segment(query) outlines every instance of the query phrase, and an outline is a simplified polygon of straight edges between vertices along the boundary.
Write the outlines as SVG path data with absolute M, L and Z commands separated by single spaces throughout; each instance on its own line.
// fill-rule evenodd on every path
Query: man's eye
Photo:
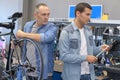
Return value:
M 49 16 L 49 14 L 41 14 L 44 16 Z
M 87 14 L 87 16 L 90 16 L 92 14 Z
M 44 16 L 47 14 L 42 14 Z

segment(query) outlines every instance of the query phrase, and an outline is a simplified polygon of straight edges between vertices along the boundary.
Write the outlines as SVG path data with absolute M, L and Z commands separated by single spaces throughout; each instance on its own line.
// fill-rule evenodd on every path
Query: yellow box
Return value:
M 109 15 L 106 13 L 105 12 L 102 16 L 102 20 L 108 20 Z

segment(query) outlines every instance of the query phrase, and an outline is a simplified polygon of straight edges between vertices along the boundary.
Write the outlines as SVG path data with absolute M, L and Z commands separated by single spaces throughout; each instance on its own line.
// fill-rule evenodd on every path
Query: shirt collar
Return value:
M 79 30 L 79 29 L 74 22 L 74 20 L 72 23 L 74 31 L 75 30 Z
M 79 30 L 79 29 L 75 23 L 74 20 L 72 23 L 74 31 L 75 30 Z M 85 26 L 87 25 L 84 25 L 83 29 L 84 28 L 85 30 L 86 27 Z

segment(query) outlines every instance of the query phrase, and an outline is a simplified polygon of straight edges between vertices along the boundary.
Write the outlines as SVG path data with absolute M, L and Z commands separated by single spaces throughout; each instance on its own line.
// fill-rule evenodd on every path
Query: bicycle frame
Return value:
M 38 80 L 42 80 L 43 72 L 44 69 L 43 60 L 42 54 L 38 44 L 37 43 L 37 42 L 29 38 L 25 38 L 19 39 L 16 38 L 13 31 L 15 27 L 15 21 L 22 15 L 19 13 L 16 14 L 18 15 L 14 14 L 12 17 L 12 22 L 4 23 L 0 23 L 0 26 L 5 28 L 10 29 L 10 32 L 4 34 L 0 34 L 0 36 L 3 36 L 10 35 L 8 46 L 8 55 L 7 59 L 6 70 L 3 71 L 3 77 L 8 80 L 17 80 L 15 79 L 20 80 L 25 79 L 29 80 L 28 79 L 32 80 L 36 79 Z M 32 46 L 29 46 L 35 50 L 35 52 L 30 53 L 33 55 L 31 56 L 27 56 L 30 52 L 31 49 L 29 49 L 25 50 L 26 46 L 27 48 L 29 44 Z M 19 53 L 16 53 L 20 50 L 22 51 L 20 52 L 22 55 L 20 56 L 18 55 Z M 22 42 L 24 45 L 21 45 Z M 16 56 L 14 54 L 15 52 Z M 14 62 L 17 61 L 17 63 Z M 26 44 L 24 44 L 25 42 Z
M 10 70 L 9 69 L 9 64 L 10 54 L 12 50 L 11 49 L 11 42 L 13 39 L 17 39 L 16 38 L 13 31 L 14 31 L 15 25 L 15 21 L 22 16 L 22 13 L 16 13 L 12 15 L 13 16 L 8 19 L 12 19 L 12 22 L 4 23 L 0 23 L 0 27 L 5 27 L 3 28 L 11 29 L 9 33 L 2 34 L 1 32 L 0 36 L 3 36 L 10 35 L 9 43 L 8 46 L 9 46 L 8 49 L 8 54 L 6 66 L 6 71 Z
M 0 42 L 1 55 L 2 59 L 3 62 L 6 67 L 6 61 L 7 63 L 5 56 L 5 47 L 3 47 L 5 42 L 4 43 L 4 39 L 3 38 Z
M 6 70 L 9 70 L 8 64 L 9 66 L 9 61 L 8 61 L 10 57 L 8 56 L 10 56 L 11 48 L 11 41 L 14 39 L 12 38 L 16 39 L 16 38 L 13 31 L 15 26 L 15 25 L 16 24 L 12 21 L 12 25 L 13 23 L 14 25 L 13 24 L 10 32 L 9 33 L 1 34 L 0 35 L 1 36 L 11 35 L 10 36 L 9 42 L 8 47 L 9 45 L 8 51 L 8 55 L 7 59 Z

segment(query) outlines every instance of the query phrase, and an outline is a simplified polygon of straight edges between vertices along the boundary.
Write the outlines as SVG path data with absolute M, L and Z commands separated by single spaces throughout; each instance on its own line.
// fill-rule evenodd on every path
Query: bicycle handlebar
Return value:
M 4 23 L 0 23 L 0 27 L 3 27 L 9 29 L 14 29 L 15 23 L 10 22 L 6 22 Z
M 7 19 L 12 19 L 12 21 L 10 22 L 6 22 L 0 23 L 0 27 L 3 27 L 9 29 L 14 29 L 15 27 L 15 22 L 18 18 L 22 17 L 22 13 L 18 12 L 15 13 L 10 17 Z
M 10 17 L 7 19 L 17 19 L 21 17 L 22 17 L 22 13 L 18 12 L 15 13 Z

